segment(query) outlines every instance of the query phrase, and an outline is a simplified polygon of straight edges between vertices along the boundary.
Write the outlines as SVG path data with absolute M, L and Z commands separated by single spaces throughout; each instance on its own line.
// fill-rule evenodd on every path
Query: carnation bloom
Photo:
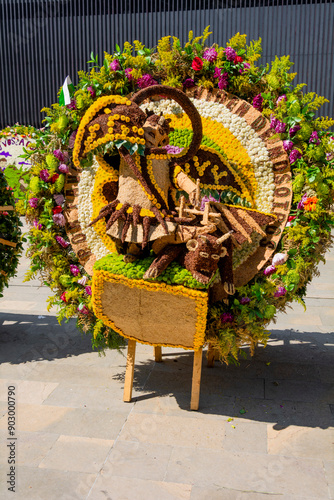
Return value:
M 86 286 L 85 289 L 85 293 L 86 291 L 87 295 L 90 295 L 91 297 L 92 293 L 91 286 Z
M 183 87 L 186 88 L 191 88 L 195 86 L 195 81 L 193 79 L 189 78 L 187 78 L 183 83 Z
M 221 76 L 222 70 L 221 68 L 215 67 L 214 73 L 213 76 L 215 78 L 219 78 Z
M 297 209 L 300 210 L 304 209 L 304 204 L 308 197 L 309 196 L 305 193 L 300 201 L 297 206 Z
M 288 255 L 284 253 L 276 253 L 273 258 L 272 261 L 272 265 L 276 266 L 279 265 L 283 265 L 288 259 Z
M 70 265 L 70 271 L 74 276 L 78 276 L 76 275 L 80 274 L 80 268 L 79 270 L 78 266 L 74 265 Z
M 112 71 L 116 71 L 121 69 L 121 67 L 118 59 L 113 60 L 110 64 L 109 67 Z
M 192 62 L 192 66 L 191 64 L 192 69 L 196 71 L 200 71 L 201 70 L 203 66 L 203 62 L 201 58 L 199 57 L 194 57 L 194 58 Z
M 276 269 L 277 268 L 273 265 L 270 265 L 265 268 L 263 272 L 265 276 L 269 276 L 275 273 Z
M 289 160 L 292 165 L 294 162 L 302 157 L 302 153 L 301 155 L 300 151 L 293 149 L 290 154 L 289 156 Z
M 88 280 L 87 276 L 84 276 L 78 280 L 77 283 L 83 285 L 81 286 L 85 286 Z
M 59 226 L 64 227 L 66 222 L 64 215 L 61 213 L 55 213 L 52 218 L 53 218 L 54 223 Z
M 60 297 L 61 300 L 66 303 L 67 301 L 66 296 L 66 292 L 63 292 Z
M 219 77 L 218 82 L 218 88 L 221 90 L 223 90 L 227 88 L 228 84 L 228 74 L 229 73 L 225 72 Z
M 262 98 L 261 94 L 257 94 L 253 99 L 253 100 L 252 104 L 254 108 L 260 110 L 258 111 L 262 111 L 263 97 Z
M 142 89 L 145 88 L 149 87 L 158 83 L 152 76 L 148 74 L 144 74 L 141 78 L 138 79 L 137 83 L 138 87 Z
M 284 133 L 286 129 L 286 124 L 278 120 L 277 121 L 275 128 L 275 131 L 278 133 Z
M 55 238 L 58 243 L 64 248 L 67 248 L 70 244 L 70 243 L 66 241 L 60 236 L 56 236 Z
M 235 64 L 243 62 L 243 58 L 241 56 L 237 55 L 234 60 L 234 62 Z
M 75 110 L 76 108 L 76 103 L 75 99 L 71 99 L 70 105 L 69 103 L 66 107 L 71 110 Z
M 94 91 L 93 87 L 89 86 L 88 88 L 87 86 L 87 89 L 89 92 L 92 98 L 94 98 L 96 94 L 95 93 L 95 89 Z
M 63 153 L 60 149 L 57 149 L 53 151 L 53 155 L 60 161 L 63 162 L 65 161 L 65 157 Z
M 313 131 L 311 135 L 309 141 L 311 143 L 315 143 L 313 144 L 319 145 L 321 141 L 320 140 L 318 136 L 318 135 L 317 131 Z
M 316 205 L 318 201 L 318 198 L 314 196 L 314 197 L 307 198 L 304 203 L 304 209 L 307 211 L 313 211 L 316 209 Z
M 69 167 L 65 164 L 63 163 L 59 165 L 58 170 L 62 173 L 68 173 L 69 171 Z
M 276 102 L 277 107 L 281 102 L 287 101 L 287 97 L 284 93 L 284 95 L 279 96 Z
M 276 126 L 279 121 L 277 118 L 272 115 L 270 121 L 270 128 L 275 129 Z
M 292 150 L 294 145 L 294 143 L 290 140 L 284 140 L 283 143 L 283 147 L 286 152 L 287 150 L 287 152 Z
M 250 68 L 251 65 L 249 64 L 251 63 L 243 62 L 243 66 L 244 68 L 243 70 L 239 70 L 242 72 Z
M 42 169 L 44 170 L 41 170 L 39 175 L 42 181 L 48 182 L 49 178 L 49 173 L 47 169 Z
M 246 297 L 242 297 L 240 300 L 240 304 L 245 305 L 249 303 L 250 302 L 250 298 Z
M 205 50 L 203 54 L 203 59 L 208 60 L 206 61 L 212 62 L 216 61 L 218 54 L 215 48 L 210 48 L 206 50 Z
M 126 76 L 130 81 L 134 79 L 133 78 L 131 74 L 132 72 L 132 68 L 126 68 L 124 71 Z
M 289 129 L 289 133 L 290 137 L 293 137 L 301 128 L 302 127 L 298 124 L 295 125 Z
M 226 59 L 229 61 L 234 62 L 235 59 L 237 54 L 236 54 L 235 50 L 231 47 L 227 47 L 225 50 Z
M 51 183 L 55 183 L 59 177 L 59 175 L 60 174 L 56 173 L 50 178 Z
M 33 223 L 34 227 L 38 229 L 39 230 L 43 229 L 42 228 L 42 225 L 43 224 L 39 223 L 38 219 L 35 219 Z
M 280 297 L 285 295 L 287 291 L 285 287 L 283 286 L 279 287 L 278 287 L 277 291 L 274 293 L 274 297 Z
M 220 317 L 221 323 L 232 323 L 234 319 L 234 318 L 233 314 L 229 313 L 223 313 Z
M 59 206 L 63 204 L 65 200 L 65 197 L 61 194 L 55 194 L 53 197 L 55 201 L 57 204 L 57 206 Z
M 39 200 L 37 197 L 33 197 L 28 200 L 29 205 L 33 208 L 37 208 Z

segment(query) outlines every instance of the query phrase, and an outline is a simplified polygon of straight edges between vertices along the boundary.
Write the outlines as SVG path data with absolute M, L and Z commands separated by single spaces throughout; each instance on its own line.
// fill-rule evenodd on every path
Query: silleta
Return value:
M 10 477 L 7 481 L 10 485 L 8 488 L 9 491 L 11 491 L 15 492 L 15 465 L 10 465 L 10 472 L 6 474 Z M 6 445 L 9 447 L 8 464 L 15 464 L 15 458 L 16 454 L 15 449 L 15 441 L 10 441 L 10 443 Z

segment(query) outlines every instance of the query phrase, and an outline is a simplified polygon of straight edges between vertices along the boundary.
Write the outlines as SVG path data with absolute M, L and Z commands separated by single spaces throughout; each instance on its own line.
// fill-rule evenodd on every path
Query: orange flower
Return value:
M 313 211 L 316 209 L 316 205 L 318 200 L 318 198 L 314 196 L 315 197 L 311 197 L 307 198 L 305 202 L 304 203 L 304 210 L 309 211 Z

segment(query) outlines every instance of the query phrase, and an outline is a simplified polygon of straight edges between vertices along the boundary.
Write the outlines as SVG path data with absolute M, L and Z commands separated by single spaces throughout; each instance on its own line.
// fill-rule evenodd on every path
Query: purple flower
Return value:
M 61 194 L 55 194 L 53 197 L 57 205 L 59 206 L 63 204 L 65 200 L 65 197 Z
M 144 74 L 141 78 L 138 79 L 137 83 L 138 87 L 142 89 L 145 88 L 149 87 L 158 83 L 152 76 L 148 74 Z
M 70 271 L 74 276 L 78 276 L 76 275 L 80 274 L 80 268 L 79 270 L 78 266 L 74 265 L 70 265 Z
M 214 49 L 216 48 L 210 48 L 206 50 L 205 50 L 203 54 L 203 59 L 208 60 L 206 61 L 212 62 L 216 61 L 218 55 L 216 50 Z
M 319 145 L 321 141 L 320 140 L 318 136 L 318 135 L 317 131 L 313 131 L 310 137 L 309 142 L 311 143 L 315 143 L 313 144 Z
M 210 196 L 203 196 L 201 200 L 200 210 L 203 211 L 204 211 L 205 207 L 205 203 L 210 201 L 217 202 L 217 201 L 213 196 L 209 195 Z
M 250 298 L 246 297 L 242 297 L 240 300 L 240 304 L 245 305 L 249 303 L 250 302 Z
M 63 227 L 65 226 L 66 221 L 64 215 L 61 213 L 57 213 L 52 216 L 54 217 L 52 217 L 55 224 L 60 226 Z
M 236 52 L 232 47 L 228 47 L 225 49 L 225 53 L 227 60 L 233 62 L 235 60 L 236 54 Z
M 61 162 L 64 162 L 65 160 L 65 158 L 63 152 L 59 149 L 57 149 L 53 151 L 53 155 Z
M 39 200 L 37 197 L 33 197 L 28 200 L 29 205 L 33 208 L 37 208 Z
M 258 111 L 262 111 L 263 98 L 260 93 L 253 98 L 253 102 L 252 104 L 254 108 L 260 110 Z
M 93 87 L 89 86 L 88 88 L 87 86 L 87 89 L 91 95 L 92 98 L 94 98 L 96 94 L 95 93 L 95 89 L 94 91 Z
M 85 289 L 85 293 L 86 291 L 87 295 L 92 295 L 92 293 L 91 286 L 86 286 Z
M 222 69 L 217 67 L 215 67 L 214 73 L 213 77 L 215 78 L 219 78 L 220 77 L 222 73 Z
M 118 59 L 116 59 L 110 63 L 109 67 L 112 71 L 116 71 L 121 69 L 121 67 Z
M 297 206 L 297 209 L 300 210 L 304 209 L 304 204 L 308 197 L 307 193 L 305 193 L 300 201 Z
M 75 142 L 76 137 L 78 130 L 76 130 L 72 132 L 69 139 L 68 147 L 71 149 L 73 149 Z
M 227 88 L 228 84 L 228 74 L 229 73 L 225 72 L 219 77 L 218 82 L 218 87 L 221 91 L 222 90 L 226 88 Z
M 47 169 L 42 169 L 44 170 L 41 170 L 39 175 L 41 179 L 42 180 L 46 182 L 48 182 L 49 178 L 49 173 Z
M 287 152 L 292 150 L 294 146 L 294 143 L 290 140 L 284 140 L 283 143 L 284 150 L 287 151 Z
M 280 286 L 274 294 L 274 297 L 280 297 L 285 295 L 287 291 L 285 287 L 283 286 L 281 286 L 281 288 Z
M 133 80 L 133 78 L 131 74 L 132 72 L 132 68 L 126 68 L 125 70 L 125 74 L 129 81 L 130 79 L 130 81 Z
M 183 88 L 191 88 L 195 86 L 195 81 L 191 78 L 187 78 L 183 83 Z
M 234 316 L 230 313 L 223 313 L 220 317 L 221 323 L 232 323 L 234 320 Z
M 35 219 L 33 223 L 34 227 L 38 229 L 39 230 L 43 229 L 42 228 L 42 225 L 43 224 L 39 223 L 38 219 Z
M 250 63 L 245 62 L 243 63 L 244 69 L 244 71 L 250 68 L 251 64 L 250 66 Z
M 66 241 L 60 236 L 56 236 L 55 238 L 58 243 L 64 248 L 67 248 L 70 244 L 70 243 Z
M 79 304 L 78 308 L 77 309 L 78 312 L 82 314 L 86 314 L 85 315 L 89 314 L 89 309 L 83 304 Z
M 301 128 L 302 127 L 298 124 L 295 125 L 289 129 L 289 133 L 290 137 L 293 137 Z
M 167 144 L 169 145 L 164 146 L 168 154 L 177 154 L 181 152 L 184 148 L 179 147 L 177 146 L 171 145 Z
M 279 265 L 283 265 L 288 259 L 288 255 L 284 253 L 276 253 L 273 258 L 272 261 L 272 265 L 276 266 Z
M 273 265 L 270 265 L 265 268 L 263 272 L 265 276 L 269 276 L 275 273 L 276 269 L 277 268 Z
M 59 165 L 58 170 L 62 173 L 68 173 L 69 171 L 69 167 L 65 164 L 63 163 Z
M 284 93 L 284 95 L 279 96 L 276 102 L 277 107 L 281 102 L 286 101 L 287 101 L 287 97 Z
M 278 133 L 284 133 L 286 129 L 286 124 L 278 120 L 277 121 L 275 128 L 275 131 Z
M 71 110 L 75 110 L 76 108 L 76 103 L 75 99 L 71 99 L 70 105 L 69 103 L 66 107 Z
M 290 154 L 289 157 L 290 164 L 293 164 L 294 162 L 302 157 L 302 154 L 297 150 L 293 149 Z
M 271 115 L 270 124 L 270 128 L 275 129 L 276 126 L 279 121 L 274 115 Z

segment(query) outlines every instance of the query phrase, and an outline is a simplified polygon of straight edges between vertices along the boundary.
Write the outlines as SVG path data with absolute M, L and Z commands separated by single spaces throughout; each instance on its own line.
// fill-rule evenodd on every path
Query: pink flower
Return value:
M 85 286 L 88 280 L 88 277 L 86 276 L 81 277 L 83 278 L 78 279 L 77 283 L 83 285 L 81 286 Z
M 270 128 L 275 129 L 276 126 L 279 121 L 275 116 L 271 115 L 270 124 Z
M 275 128 L 275 131 L 278 133 L 284 133 L 286 129 L 286 125 L 285 123 L 278 120 L 277 121 Z
M 47 182 L 48 182 L 49 178 L 49 174 L 48 170 L 44 169 L 42 170 L 41 170 L 39 175 L 41 180 Z
M 231 47 L 227 47 L 225 50 L 226 59 L 229 61 L 234 62 L 235 59 L 237 54 L 236 55 L 236 51 Z
M 55 238 L 58 243 L 64 248 L 67 248 L 70 244 L 70 243 L 66 241 L 60 236 L 56 236 Z
M 287 150 L 287 152 L 292 150 L 294 146 L 294 143 L 290 140 L 284 140 L 283 142 L 283 146 L 285 150 L 286 152 Z
M 137 83 L 138 87 L 142 89 L 158 84 L 158 83 L 152 76 L 148 74 L 144 74 L 141 78 L 138 79 Z
M 76 275 L 80 274 L 80 268 L 79 270 L 78 266 L 74 265 L 70 265 L 70 271 L 74 276 L 78 276 Z
M 187 78 L 183 83 L 183 88 L 191 88 L 195 86 L 195 81 L 193 79 L 189 78 Z
M 110 63 L 109 67 L 112 71 L 116 71 L 121 69 L 121 67 L 118 59 L 116 59 Z
M 290 137 L 293 137 L 301 128 L 302 127 L 298 124 L 295 125 L 289 129 L 289 133 Z
M 68 173 L 69 171 L 69 167 L 65 164 L 60 164 L 58 168 L 61 173 Z
M 52 217 L 55 224 L 60 226 L 63 227 L 65 226 L 66 222 L 64 215 L 61 213 L 57 213 L 52 216 L 54 217 Z
M 300 151 L 293 149 L 290 154 L 289 157 L 290 164 L 292 164 L 303 156 L 302 155 L 300 152 Z
M 238 71 L 242 74 L 243 73 L 250 68 L 250 63 L 244 62 L 243 63 L 243 69 L 241 69 Z
M 282 95 L 280 96 L 279 96 L 276 102 L 277 107 L 281 102 L 287 101 L 287 97 L 286 95 Z
M 265 276 L 269 276 L 275 273 L 276 269 L 277 268 L 273 265 L 269 265 L 271 266 L 266 267 L 263 272 Z
M 132 81 L 133 79 L 132 74 L 131 76 L 132 70 L 132 68 L 126 68 L 124 72 L 125 72 L 125 74 L 128 79 L 128 80 Z
M 288 255 L 284 253 L 276 253 L 273 258 L 272 261 L 272 265 L 276 266 L 279 265 L 283 265 L 288 259 Z
M 219 77 L 218 82 L 218 88 L 221 90 L 226 89 L 228 85 L 228 74 L 229 73 L 225 72 Z
M 39 230 L 43 229 L 42 228 L 42 225 L 43 224 L 39 223 L 38 219 L 35 219 L 33 223 L 34 227 L 38 229 Z
M 81 303 L 78 307 L 77 310 L 79 313 L 87 315 L 90 311 L 89 310 L 85 305 Z
M 319 145 L 321 141 L 320 140 L 318 136 L 318 135 L 317 131 L 313 131 L 310 137 L 309 142 L 311 143 L 315 143 L 313 144 Z
M 85 289 L 85 293 L 86 291 L 87 295 L 92 295 L 92 293 L 91 286 L 86 286 Z
M 253 103 L 252 103 L 254 108 L 260 110 L 258 111 L 262 111 L 263 98 L 260 93 L 253 98 Z
M 55 201 L 57 204 L 57 206 L 59 206 L 63 204 L 65 200 L 64 196 L 61 194 L 55 194 L 53 197 Z
M 29 205 L 33 208 L 37 208 L 38 206 L 39 199 L 37 197 L 33 197 L 28 200 Z
M 75 99 L 71 99 L 70 105 L 69 103 L 66 107 L 71 110 L 75 110 L 76 108 L 76 103 Z
M 222 69 L 217 67 L 216 66 L 214 72 L 213 76 L 214 78 L 218 78 L 220 77 L 222 73 Z
M 65 157 L 63 153 L 60 149 L 57 149 L 53 151 L 54 156 L 60 161 L 63 162 L 65 161 Z
M 240 304 L 245 305 L 249 303 L 250 302 L 250 298 L 246 297 L 242 297 L 240 300 Z
M 234 321 L 234 317 L 233 314 L 229 313 L 223 313 L 220 317 L 221 323 L 232 323 Z
M 206 50 L 205 50 L 203 54 L 203 59 L 208 60 L 206 61 L 212 62 L 216 61 L 218 54 L 215 48 L 210 48 Z
M 274 294 L 274 297 L 279 297 L 284 296 L 287 292 L 286 288 L 283 285 L 281 288 L 280 286 Z
M 87 86 L 87 89 L 90 94 L 92 98 L 94 98 L 96 94 L 95 93 L 95 89 L 94 91 L 93 87 L 89 86 L 88 88 Z
M 308 197 L 307 193 L 305 193 L 300 201 L 297 206 L 297 209 L 300 210 L 304 209 L 304 205 Z
M 164 146 L 168 154 L 177 154 L 181 152 L 184 148 L 183 148 L 176 146 L 171 145 L 167 144 L 169 145 Z

